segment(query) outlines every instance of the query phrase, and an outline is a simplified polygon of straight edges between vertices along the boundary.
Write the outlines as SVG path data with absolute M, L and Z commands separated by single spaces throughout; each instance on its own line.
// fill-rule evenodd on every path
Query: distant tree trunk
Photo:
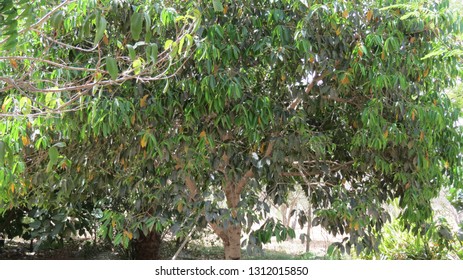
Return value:
M 310 203 L 309 201 L 309 206 L 307 212 L 307 220 L 308 220 L 307 224 L 306 241 L 306 252 L 310 252 L 311 235 L 312 223 L 312 208 Z
M 287 227 L 289 226 L 288 211 L 288 207 L 286 203 L 280 205 L 280 211 L 282 215 L 282 222 L 285 227 Z
M 151 231 L 147 236 L 140 232 L 140 236 L 138 239 L 134 240 L 132 245 L 133 247 L 133 258 L 139 260 L 152 260 L 161 258 L 159 256 L 161 241 L 161 234 L 155 231 Z

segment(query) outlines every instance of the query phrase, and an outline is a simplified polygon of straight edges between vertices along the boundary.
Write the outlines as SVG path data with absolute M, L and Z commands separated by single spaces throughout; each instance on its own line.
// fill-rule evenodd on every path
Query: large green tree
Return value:
M 390 199 L 400 197 L 403 220 L 419 224 L 431 215 L 430 199 L 435 197 L 443 184 L 451 184 L 460 189 L 461 134 L 455 123 L 459 114 L 442 92 L 460 76 L 459 59 L 461 45 L 456 39 L 462 28 L 461 18 L 448 11 L 448 1 L 233 1 L 80 1 L 37 2 L 5 1 L 0 13 L 7 20 L 2 27 L 2 53 L 0 60 L 2 91 L 2 121 L 0 125 L 1 195 L 3 208 L 24 207 L 49 213 L 36 225 L 39 230 L 54 216 L 55 221 L 87 211 L 102 210 L 102 234 L 124 245 L 134 238 L 135 248 L 151 248 L 138 257 L 155 257 L 163 230 L 168 227 L 178 233 L 197 221 L 206 221 L 223 242 L 226 259 L 240 259 L 242 231 L 250 232 L 252 224 L 263 219 L 268 209 L 262 195 L 282 203 L 295 180 L 302 183 L 316 211 L 314 221 L 335 233 L 350 233 L 348 249 L 354 244 L 358 250 L 375 248 L 378 243 L 374 234 L 388 218 L 383 205 Z M 251 234 L 249 243 L 267 242 L 272 234 L 284 238 L 287 232 L 279 227 L 265 226 Z

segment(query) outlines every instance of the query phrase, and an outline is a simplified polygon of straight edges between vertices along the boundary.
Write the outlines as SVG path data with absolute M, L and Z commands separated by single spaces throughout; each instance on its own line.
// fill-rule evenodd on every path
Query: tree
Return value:
M 34 10 L 43 25 L 36 25 L 7 35 L 2 46 L 9 52 L 0 58 L 3 89 L 0 157 L 4 159 L 0 179 L 5 208 L 23 205 L 45 209 L 64 209 L 90 201 L 91 209 L 104 209 L 102 231 L 117 243 L 128 244 L 131 239 L 149 242 L 153 258 L 163 230 L 169 227 L 176 233 L 188 224 L 207 222 L 223 241 L 226 259 L 239 259 L 241 255 L 241 233 L 251 231 L 251 225 L 264 218 L 268 207 L 260 197 L 262 193 L 278 203 L 284 202 L 294 180 L 303 185 L 314 210 L 314 224 L 321 224 L 333 233 L 350 233 L 349 244 L 337 244 L 349 250 L 352 244 L 359 251 L 378 247 L 373 232 L 389 219 L 382 206 L 390 199 L 399 197 L 403 220 L 418 224 L 431 215 L 430 199 L 437 195 L 442 183 L 462 186 L 457 166 L 461 164 L 461 133 L 454 123 L 459 115 L 442 93 L 461 73 L 458 65 L 461 46 L 452 35 L 461 32 L 461 19 L 447 10 L 448 1 L 431 2 L 371 1 L 361 3 L 338 1 L 263 1 L 255 0 L 232 2 L 214 0 L 205 2 L 163 1 L 128 2 L 120 1 L 67 1 L 56 3 L 50 14 Z M 251 233 L 249 243 L 258 245 L 274 235 L 281 239 L 292 233 L 279 225 L 269 221 L 260 229 Z M 26 43 L 14 46 L 14 35 Z

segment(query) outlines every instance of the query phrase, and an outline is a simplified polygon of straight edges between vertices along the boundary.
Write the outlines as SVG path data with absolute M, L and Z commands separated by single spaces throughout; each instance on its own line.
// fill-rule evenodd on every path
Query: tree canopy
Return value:
M 384 203 L 399 197 L 403 221 L 419 225 L 432 215 L 430 201 L 445 184 L 461 189 L 461 132 L 456 123 L 459 113 L 443 92 L 461 76 L 461 17 L 448 9 L 449 1 L 311 1 L 307 0 L 181 1 L 118 1 L 106 0 L 24 1 L 3 0 L 0 5 L 0 74 L 1 93 L 0 154 L 0 213 L 13 209 L 26 209 L 33 237 L 46 238 L 89 227 L 84 221 L 100 220 L 102 235 L 127 246 L 131 240 L 160 240 L 162 232 L 168 229 L 180 236 L 193 225 L 209 225 L 223 241 L 226 259 L 240 259 L 241 232 L 251 233 L 248 243 L 258 245 L 273 235 L 283 238 L 292 232 L 271 223 L 252 233 L 250 226 L 265 219 L 268 209 L 267 198 L 281 204 L 297 182 L 302 185 L 315 210 L 314 225 L 320 224 L 331 232 L 350 235 L 349 243 L 341 245 L 349 250 L 352 244 L 358 250 L 378 248 L 375 234 L 389 218 Z M 77 223 L 67 217 L 79 217 Z

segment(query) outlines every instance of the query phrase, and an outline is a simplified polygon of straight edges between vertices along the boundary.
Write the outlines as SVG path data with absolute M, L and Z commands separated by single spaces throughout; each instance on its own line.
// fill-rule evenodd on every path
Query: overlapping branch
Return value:
M 49 59 L 36 57 L 28 56 L 0 56 L 0 61 L 10 61 L 17 70 L 17 61 L 21 61 L 30 63 L 30 68 L 27 73 L 13 73 L 16 75 L 6 76 L 0 76 L 0 92 L 8 92 L 14 90 L 24 96 L 30 96 L 36 93 L 58 93 L 62 92 L 71 93 L 70 97 L 62 104 L 57 108 L 49 108 L 43 104 L 39 104 L 34 98 L 30 98 L 33 103 L 33 112 L 27 116 L 32 117 L 41 115 L 60 114 L 69 111 L 73 111 L 81 109 L 82 104 L 78 104 L 79 98 L 100 87 L 104 87 L 114 85 L 120 85 L 129 80 L 134 80 L 139 83 L 144 83 L 173 78 L 184 68 L 185 64 L 191 57 L 194 52 L 194 43 L 187 54 L 181 55 L 173 55 L 171 49 L 167 49 L 159 53 L 155 63 L 146 63 L 139 69 L 135 69 L 131 67 L 130 58 L 121 56 L 116 58 L 119 62 L 122 61 L 121 65 L 129 65 L 127 69 L 123 69 L 118 75 L 116 79 L 111 79 L 108 71 L 105 70 L 105 64 L 102 63 L 102 55 L 100 47 L 98 43 L 94 48 L 86 49 L 64 43 L 50 37 L 34 28 L 42 23 L 49 17 L 45 16 L 42 19 L 27 30 L 34 30 L 40 34 L 43 38 L 61 47 L 87 52 L 98 52 L 98 58 L 94 65 L 87 67 L 72 65 L 63 61 L 58 62 Z M 47 74 L 57 70 L 61 70 L 77 72 L 81 72 L 84 78 L 79 80 L 58 79 L 54 80 L 43 79 L 39 81 L 30 78 L 31 74 L 37 71 L 46 71 Z M 194 21 L 189 24 L 185 25 L 179 30 L 175 40 L 178 45 L 181 40 L 185 40 L 185 36 L 192 33 L 195 27 L 196 22 Z M 18 117 L 24 115 L 20 112 L 12 111 L 14 112 L 1 112 L 0 116 L 5 117 Z M 58 7 L 62 7 L 64 3 L 69 3 L 69 1 L 65 1 Z

